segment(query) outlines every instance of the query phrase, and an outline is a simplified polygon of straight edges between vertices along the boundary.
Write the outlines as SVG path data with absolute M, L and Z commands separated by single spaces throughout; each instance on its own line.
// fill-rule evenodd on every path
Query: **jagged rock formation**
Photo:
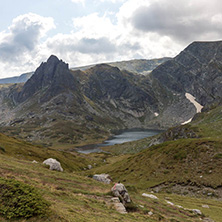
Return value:
M 57 95 L 63 92 L 68 89 L 71 90 L 76 90 L 76 81 L 70 71 L 69 72 L 68 64 L 65 63 L 57 58 L 56 56 L 52 55 L 47 61 L 46 63 L 42 63 L 38 69 L 35 72 L 31 78 L 27 81 L 22 89 L 19 93 L 13 97 L 15 97 L 15 101 L 19 103 L 23 102 L 31 97 L 40 90 L 45 92 L 43 94 L 41 97 L 42 100 L 48 100 Z
M 188 93 L 196 98 L 197 102 L 204 106 L 213 102 L 221 98 L 222 92 L 220 85 L 222 78 L 222 66 L 221 62 L 222 52 L 222 42 L 194 42 L 176 57 L 163 63 L 146 76 L 131 73 L 106 64 L 97 65 L 83 71 L 79 70 L 74 71 L 70 70 L 67 64 L 60 60 L 55 56 L 50 56 L 46 63 L 42 63 L 32 76 L 24 85 L 20 84 L 1 89 L 0 98 L 1 107 L 0 112 L 2 117 L 0 120 L 2 126 L 9 126 L 7 129 L 2 127 L 2 131 L 10 133 L 11 132 L 31 141 L 47 141 L 48 145 L 53 145 L 50 143 L 80 143 L 89 140 L 97 140 L 109 135 L 111 129 L 132 128 L 138 127 L 151 128 L 166 128 L 180 124 L 192 118 L 196 112 L 196 107 L 186 98 L 185 94 Z M 3 114 L 8 110 L 7 115 Z

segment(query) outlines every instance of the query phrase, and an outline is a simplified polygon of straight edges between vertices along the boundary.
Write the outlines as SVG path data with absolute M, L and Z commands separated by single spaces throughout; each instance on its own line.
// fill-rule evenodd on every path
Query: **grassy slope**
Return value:
M 147 192 L 147 188 L 165 182 L 182 183 L 191 182 L 196 185 L 206 185 L 214 187 L 221 186 L 222 182 L 221 175 L 222 152 L 220 134 L 219 132 L 215 137 L 202 138 L 198 139 L 185 139 L 167 142 L 152 147 L 134 155 L 124 155 L 116 157 L 110 157 L 110 155 L 104 154 L 83 155 L 57 151 L 38 146 L 34 146 L 28 143 L 0 134 L 0 176 L 6 178 L 14 178 L 34 186 L 40 191 L 44 198 L 51 203 L 51 208 L 52 213 L 46 218 L 36 218 L 28 220 L 31 221 L 105 221 L 124 221 L 171 221 L 200 221 L 191 212 L 182 210 L 167 204 L 165 200 L 166 198 L 174 203 L 191 209 L 195 208 L 199 209 L 207 216 L 209 216 L 216 221 L 220 221 L 222 217 L 222 203 L 216 200 L 210 199 L 201 199 L 163 193 L 158 193 L 159 200 L 152 200 L 141 196 L 142 192 Z M 83 175 L 91 175 L 95 172 L 109 172 L 114 180 L 121 180 L 126 184 L 135 205 L 136 212 L 132 212 L 126 215 L 119 214 L 110 204 L 109 192 L 112 185 L 105 185 Z M 63 173 L 49 171 L 46 167 L 39 163 L 35 164 L 31 162 L 34 159 L 40 162 L 49 157 L 54 157 L 60 161 L 65 170 Z M 209 112 L 205 118 L 196 118 L 194 129 L 202 129 L 197 131 L 207 134 L 207 126 L 212 119 L 211 114 L 216 116 L 214 112 Z M 93 168 L 92 170 L 83 174 L 79 171 L 89 164 L 96 163 L 98 167 Z M 202 204 L 208 204 L 210 208 L 203 208 Z M 153 211 L 154 215 L 150 217 L 148 211 Z M 201 124 L 202 128 L 197 128 L 198 124 Z M 102 164 L 104 158 L 108 161 Z M 5 220 L 0 217 L 1 222 Z M 217 131 L 214 125 L 213 129 Z M 138 206 L 140 205 L 144 206 L 144 208 Z
M 143 190 L 137 190 L 134 186 L 128 187 L 131 197 L 134 201 L 133 208 L 136 212 L 131 212 L 126 215 L 119 214 L 110 203 L 109 191 L 113 184 L 107 185 L 98 182 L 87 176 L 85 176 L 79 171 L 71 172 L 74 170 L 79 170 L 84 164 L 95 162 L 98 166 L 106 156 L 102 154 L 85 155 L 85 159 L 80 155 L 73 155 L 41 147 L 37 147 L 22 141 L 0 134 L 1 153 L 0 154 L 0 178 L 13 178 L 35 187 L 42 196 L 51 204 L 50 208 L 51 212 L 46 218 L 40 218 L 22 219 L 17 221 L 56 221 L 107 221 L 160 221 L 158 220 L 167 221 L 173 220 L 180 221 L 199 221 L 198 217 L 188 211 L 180 210 L 176 207 L 170 206 L 165 202 L 165 196 L 159 195 L 159 200 L 155 201 L 142 197 Z M 64 168 L 64 172 L 59 172 L 51 171 L 45 166 L 40 163 L 48 155 L 55 157 L 60 160 Z M 177 199 L 177 203 L 183 204 L 181 198 L 173 195 L 172 200 Z M 203 202 L 196 200 L 192 207 L 194 208 Z M 147 213 L 152 210 L 154 214 L 150 217 Z M 0 221 L 7 222 L 0 214 Z M 39 163 L 32 163 L 33 159 L 40 161 Z M 216 207 L 217 210 L 222 208 L 219 203 Z M 89 175 L 90 171 L 85 174 Z
M 146 149 L 150 143 L 150 139 L 144 139 L 140 141 L 125 144 L 114 147 L 114 153 L 124 153 L 126 147 L 128 153 L 137 153 L 132 155 L 121 155 L 116 161 L 112 159 L 112 161 L 106 165 L 94 170 L 94 172 L 105 172 L 110 174 L 114 179 L 123 181 L 126 184 L 142 189 L 147 189 L 147 188 L 162 184 L 168 184 L 169 187 L 174 184 L 189 185 L 199 187 L 200 191 L 204 187 L 220 188 L 222 185 L 222 180 L 221 176 L 222 168 L 222 106 L 216 106 L 209 110 L 204 112 L 196 116 L 194 121 L 185 126 L 178 127 L 179 134 L 176 135 L 172 135 L 172 140 Z M 174 136 L 177 139 L 181 132 L 189 133 L 189 130 L 196 134 L 197 138 L 180 139 L 174 140 Z M 216 221 L 222 221 L 222 214 L 218 217 L 216 211 L 213 214 L 212 218 L 214 217 Z M 140 150 L 145 149 L 138 153 L 135 152 Z
M 216 187 L 220 186 L 222 183 L 221 173 L 222 165 L 222 140 L 196 139 L 181 139 L 183 140 L 171 141 L 159 145 L 153 146 L 137 154 L 124 158 L 120 161 L 102 167 L 99 171 L 107 172 L 111 174 L 114 178 L 119 179 L 132 184 L 140 188 L 144 188 L 170 181 L 176 183 L 188 183 L 188 181 L 198 185 L 202 185 Z
M 222 167 L 222 106 L 215 106 L 215 107 L 196 116 L 194 121 L 187 125 L 168 130 L 168 132 L 164 134 L 166 139 L 170 139 L 172 140 L 146 149 L 149 146 L 150 140 L 149 138 L 117 146 L 108 150 L 110 151 L 114 150 L 114 153 L 123 152 L 134 153 L 143 149 L 145 150 L 121 161 L 106 167 L 106 171 L 113 173 L 117 178 L 117 175 L 127 179 L 125 181 L 140 181 L 140 183 L 149 185 L 156 184 L 167 181 L 186 182 L 189 180 L 197 184 L 208 185 L 214 187 L 218 187 L 222 185 L 221 173 Z M 190 131 L 199 138 L 181 139 L 177 139 L 181 135 L 188 135 Z
M 100 154 L 92 156 L 87 157 L 81 154 L 74 152 L 73 153 L 65 152 L 39 146 L 31 145 L 33 144 L 11 137 L 7 136 L 3 134 L 0 134 L 0 154 L 1 154 L 14 157 L 18 159 L 23 159 L 31 161 L 35 160 L 39 162 L 42 162 L 46 159 L 50 158 L 54 158 L 61 162 L 62 165 L 64 169 L 72 172 L 73 171 L 77 171 L 81 170 L 91 164 L 91 165 L 95 163 L 99 165 L 101 164 L 103 159 L 106 155 L 104 154 Z
M 163 221 L 188 221 L 200 221 L 192 212 L 181 210 L 175 207 L 169 206 L 165 201 L 166 196 L 157 195 L 160 199 L 156 201 L 141 196 L 143 191 L 137 191 L 129 188 L 131 197 L 134 201 L 136 212 L 132 212 L 125 215 L 119 214 L 110 203 L 110 199 L 109 192 L 112 185 L 105 185 L 88 177 L 82 176 L 75 173 L 51 171 L 41 164 L 35 164 L 25 160 L 19 160 L 15 158 L 0 154 L 0 176 L 6 178 L 13 178 L 33 186 L 39 191 L 43 198 L 50 202 L 51 206 L 50 207 L 51 213 L 45 218 L 33 218 L 26 220 L 22 219 L 18 221 L 38 221 L 42 222 L 49 221 L 91 221 L 89 222 L 98 221 L 159 221 L 160 218 Z M 180 204 L 189 205 L 190 200 L 183 201 L 180 197 L 171 195 L 170 198 Z M 204 202 L 201 200 L 195 200 L 190 207 L 195 208 Z M 222 207 L 219 202 L 215 208 L 218 212 Z M 150 217 L 148 214 L 149 211 L 153 211 L 154 215 Z M 5 219 L 0 216 L 0 221 L 6 221 Z M 138 206 L 140 205 L 144 206 L 143 208 Z

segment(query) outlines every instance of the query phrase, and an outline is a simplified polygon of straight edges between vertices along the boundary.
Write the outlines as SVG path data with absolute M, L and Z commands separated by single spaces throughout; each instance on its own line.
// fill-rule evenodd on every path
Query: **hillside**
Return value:
M 17 221 L 105 221 L 143 221 L 221 221 L 222 203 L 222 180 L 221 176 L 222 164 L 222 139 L 221 132 L 222 116 L 221 89 L 220 84 L 222 75 L 220 50 L 222 46 L 222 42 L 194 42 L 176 57 L 163 63 L 157 67 L 148 75 L 143 76 L 105 64 L 100 64 L 84 70 L 70 70 L 68 64 L 53 55 L 39 66 L 27 83 L 0 85 L 0 129 L 4 134 L 0 133 L 0 189 L 0 196 L 2 200 L 0 204 L 0 220 L 5 221 L 18 214 L 20 205 L 15 207 L 5 207 L 6 203 L 12 203 L 21 199 L 31 204 L 30 199 L 34 199 L 35 206 L 39 208 L 39 214 L 28 218 L 20 217 Z M 76 146 L 104 141 L 114 130 L 134 127 L 165 129 L 161 134 L 138 141 L 104 148 L 109 153 L 102 153 L 85 155 L 73 151 Z M 133 202 L 127 206 L 128 214 L 120 214 L 112 203 L 110 190 L 114 182 L 120 180 L 127 187 Z M 51 171 L 41 163 L 49 157 L 55 158 L 61 162 L 64 172 Z M 91 179 L 95 173 L 109 173 L 113 180 L 112 184 L 104 184 Z M 201 113 L 196 114 L 197 110 L 192 102 L 186 96 L 186 92 L 196 98 L 197 102 L 204 106 Z M 156 199 L 151 199 L 142 193 L 155 194 Z M 20 187 L 27 195 L 18 195 Z M 21 210 L 27 216 L 28 207 Z M 16 189 L 13 195 L 6 191 Z M 199 209 L 203 213 L 199 214 L 193 209 Z M 183 123 L 192 118 L 191 122 L 187 124 Z M 33 194 L 35 198 L 26 198 Z M 14 213 L 5 213 L 15 209 Z
M 102 167 L 101 171 L 109 173 L 117 179 L 120 179 L 126 182 L 142 188 L 159 187 L 169 191 L 180 192 L 195 193 L 195 195 L 205 195 L 209 193 L 216 197 L 222 198 L 221 190 L 222 180 L 221 181 L 222 159 L 222 138 L 221 134 L 222 112 L 222 106 L 218 103 L 206 109 L 200 114 L 197 114 L 192 122 L 188 124 L 171 128 L 159 135 L 152 138 L 147 138 L 142 140 L 106 148 L 104 150 L 116 153 L 137 153 L 128 157 L 121 159 L 121 161 Z M 154 142 L 159 145 L 151 146 Z M 178 190 L 174 189 L 178 185 Z M 191 192 L 187 191 L 188 187 Z
M 138 189 L 131 185 L 126 185 L 129 191 L 134 204 L 128 207 L 128 213 L 123 215 L 117 212 L 111 200 L 110 189 L 113 184 L 106 185 L 100 182 L 98 182 L 87 176 L 82 175 L 79 171 L 69 171 L 77 163 L 84 164 L 83 160 L 77 159 L 71 162 L 67 162 L 73 158 L 69 156 L 65 157 L 67 164 L 58 156 L 61 161 L 64 168 L 64 172 L 51 171 L 45 166 L 41 164 L 43 157 L 39 158 L 39 163 L 33 163 L 32 160 L 37 158 L 36 154 L 30 155 L 28 152 L 29 158 L 23 151 L 22 155 L 14 155 L 18 150 L 22 148 L 27 151 L 29 145 L 8 137 L 1 135 L 0 139 L 1 145 L 3 144 L 6 152 L 2 152 L 3 146 L 1 147 L 0 162 L 0 185 L 5 184 L 4 186 L 11 184 L 17 184 L 17 189 L 22 188 L 27 196 L 28 187 L 32 186 L 32 193 L 34 196 L 34 191 L 38 193 L 41 199 L 48 202 L 45 214 L 28 218 L 18 218 L 16 221 L 79 221 L 132 221 L 170 221 L 174 220 L 179 221 L 197 221 L 201 218 L 210 217 L 216 220 L 221 217 L 221 203 L 214 200 L 206 200 L 194 198 L 182 197 L 177 195 L 165 194 L 156 194 L 159 200 L 153 200 L 142 196 L 142 193 L 147 191 L 143 189 Z M 197 209 L 207 203 L 211 209 L 200 208 L 204 215 L 197 215 L 189 209 Z M 104 165 L 103 159 L 104 157 L 102 153 L 94 159 L 98 165 L 102 163 Z M 168 204 L 169 200 L 187 209 L 182 209 Z M 47 157 L 54 155 L 45 147 L 45 154 Z M 0 220 L 4 222 L 8 221 L 0 212 Z M 16 147 L 11 150 L 9 144 L 11 141 Z M 42 148 L 33 146 L 31 151 Z M 24 215 L 28 209 L 23 206 Z M 18 194 L 18 192 L 13 195 L 14 201 Z M 84 174 L 90 174 L 90 171 L 85 171 Z M 20 200 L 24 198 L 20 192 Z M 28 204 L 30 200 L 24 199 Z M 3 208 L 0 204 L 0 210 Z M 152 212 L 152 214 L 147 213 Z

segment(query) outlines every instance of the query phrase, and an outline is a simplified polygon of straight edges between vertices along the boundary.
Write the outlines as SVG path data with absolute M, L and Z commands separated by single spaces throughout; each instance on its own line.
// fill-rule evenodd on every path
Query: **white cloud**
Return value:
M 10 74 L 17 72 L 17 74 L 35 69 L 41 61 L 45 60 L 53 53 L 70 64 L 71 67 L 103 62 L 110 61 L 126 60 L 137 58 L 153 58 L 167 56 L 174 56 L 182 50 L 186 45 L 195 40 L 215 40 L 222 35 L 222 4 L 221 0 L 148 0 L 86 0 L 72 0 L 73 2 L 85 5 L 82 15 L 71 19 L 72 23 L 72 29 L 68 34 L 58 33 L 53 36 L 47 37 L 47 31 L 55 27 L 53 19 L 33 14 L 28 14 L 20 16 L 14 19 L 8 30 L 5 30 L 0 33 L 0 76 L 4 70 L 9 70 Z M 93 9 L 86 7 L 88 6 L 92 7 L 92 1 L 98 3 Z M 103 6 L 104 11 L 96 11 L 100 4 Z M 119 4 L 121 4 L 117 12 L 115 11 Z M 105 3 L 119 3 L 114 5 Z M 89 11 L 92 13 L 83 14 Z
M 21 15 L 13 19 L 11 26 L 7 30 L 0 32 L 0 74 L 5 73 L 8 66 L 8 75 L 13 75 L 13 73 L 17 71 L 18 67 L 22 70 L 26 70 L 32 67 L 33 70 L 32 65 L 36 65 L 35 60 L 39 42 L 42 37 L 44 37 L 47 32 L 51 29 L 55 28 L 54 22 L 52 18 L 44 17 L 31 13 Z
M 84 7 L 85 5 L 85 0 L 70 0 L 74 3 L 80 4 L 78 3 L 81 3 Z
M 139 5 L 137 1 L 127 1 L 121 8 L 116 18 L 117 22 L 113 23 L 109 13 L 99 16 L 97 12 L 86 16 L 75 18 L 73 19 L 74 29 L 72 33 L 65 35 L 57 35 L 47 41 L 47 46 L 51 51 L 70 63 L 71 67 L 76 66 L 86 65 L 90 63 L 97 63 L 109 61 L 114 61 L 138 58 L 149 58 L 175 55 L 179 50 L 176 44 L 170 49 L 169 45 L 173 45 L 172 40 L 167 37 L 162 37 L 152 34 L 151 35 L 138 33 L 131 24 L 125 24 L 134 10 L 142 4 L 146 4 L 146 1 L 141 1 Z M 131 12 L 129 15 L 129 9 Z
M 222 2 L 217 0 L 208 1 L 204 0 L 203 1 L 197 0 L 183 0 L 179 1 L 175 0 L 152 0 L 148 6 L 142 6 L 138 8 L 133 12 L 128 20 L 133 26 L 136 30 L 148 33 L 157 33 L 160 35 L 165 35 L 170 37 L 177 41 L 188 44 L 190 42 L 194 40 L 208 40 L 217 38 L 221 38 L 220 37 L 222 33 L 221 27 L 222 23 L 221 17 L 222 17 L 221 7 L 222 9 Z
M 94 13 L 86 16 L 74 18 L 73 21 L 74 27 L 77 31 L 74 33 L 81 38 L 81 37 L 94 38 L 108 37 L 111 38 L 116 35 L 116 26 L 111 22 L 110 18 L 106 16 L 106 14 L 102 15 L 104 16 L 99 16 L 98 13 Z
M 97 1 L 104 2 L 109 2 L 116 3 L 121 2 L 119 3 L 124 2 L 127 0 L 99 0 Z

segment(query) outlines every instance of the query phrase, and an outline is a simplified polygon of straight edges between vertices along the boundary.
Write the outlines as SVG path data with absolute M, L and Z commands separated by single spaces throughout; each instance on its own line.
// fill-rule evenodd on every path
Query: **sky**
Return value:
M 68 63 L 70 67 L 75 67 L 98 63 L 136 59 L 148 59 L 166 57 L 174 57 L 188 45 L 194 41 L 214 41 L 222 39 L 222 0 L 6 0 L 0 0 L 0 78 L 15 76 L 28 72 L 33 71 L 52 54 Z

